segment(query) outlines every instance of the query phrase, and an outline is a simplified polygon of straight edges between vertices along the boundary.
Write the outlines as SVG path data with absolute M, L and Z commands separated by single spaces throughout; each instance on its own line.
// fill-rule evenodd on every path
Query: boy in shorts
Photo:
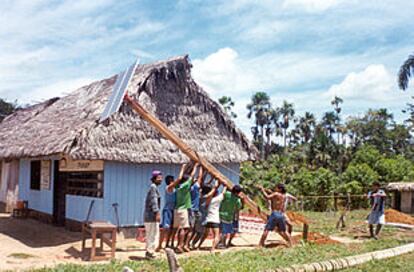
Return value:
M 235 215 L 236 211 L 241 209 L 242 205 L 242 202 L 240 198 L 240 194 L 242 191 L 241 185 L 234 185 L 231 191 L 224 194 L 224 198 L 220 206 L 220 217 L 221 239 L 221 245 L 224 247 L 229 247 L 230 241 L 231 243 L 230 237 L 235 234 L 234 229 L 234 223 Z M 229 241 L 229 243 L 226 242 Z
M 278 184 L 276 187 L 276 191 L 270 194 L 267 193 L 265 189 L 262 186 L 261 189 L 266 199 L 271 201 L 271 208 L 272 212 L 265 227 L 265 229 L 260 240 L 259 246 L 264 248 L 266 239 L 268 235 L 269 231 L 273 231 L 276 227 L 278 233 L 287 243 L 288 247 L 291 247 L 292 243 L 290 234 L 286 230 L 286 222 L 284 213 L 284 209 L 286 198 L 286 190 L 284 184 Z
M 204 236 L 200 242 L 198 249 L 200 247 L 207 237 L 210 230 L 212 231 L 213 235 L 213 242 L 210 251 L 214 252 L 218 244 L 220 237 L 219 238 L 220 217 L 219 212 L 220 204 L 223 199 L 227 189 L 225 186 L 222 193 L 216 193 L 221 184 L 218 181 L 217 184 L 213 187 L 206 185 L 203 188 L 204 195 L 203 196 L 203 201 L 206 208 L 207 206 L 207 211 L 205 219 L 203 224 L 206 228 Z
M 166 188 L 164 196 L 165 202 L 162 212 L 161 224 L 160 226 L 162 229 L 158 247 L 156 251 L 160 251 L 163 247 L 163 243 L 165 239 L 166 242 L 166 248 L 167 246 L 168 248 L 171 237 L 173 224 L 173 218 L 176 198 L 175 189 L 171 192 L 168 192 Z M 165 178 L 165 182 L 167 187 L 174 181 L 174 177 L 170 175 Z
M 167 186 L 167 191 L 171 193 L 175 187 L 176 193 L 176 200 L 174 212 L 174 216 L 173 223 L 174 233 L 178 231 L 179 234 L 178 237 L 177 253 L 190 252 L 189 248 L 185 245 L 185 238 L 188 234 L 190 226 L 189 221 L 189 209 L 191 209 L 191 187 L 193 183 L 192 176 L 194 176 L 195 172 L 197 168 L 197 165 L 193 166 L 191 175 L 184 175 L 186 165 L 182 165 L 180 173 L 179 178 Z

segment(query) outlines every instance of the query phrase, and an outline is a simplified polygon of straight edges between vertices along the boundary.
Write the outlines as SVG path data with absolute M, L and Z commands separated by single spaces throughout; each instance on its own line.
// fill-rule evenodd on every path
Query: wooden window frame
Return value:
M 30 163 L 30 190 L 39 191 L 41 190 L 41 160 L 32 160 Z M 36 163 L 37 172 L 34 172 L 34 167 Z
M 98 198 L 104 198 L 104 175 L 103 171 L 97 171 L 95 172 L 66 172 L 67 178 L 67 183 L 66 194 L 76 196 L 80 196 Z

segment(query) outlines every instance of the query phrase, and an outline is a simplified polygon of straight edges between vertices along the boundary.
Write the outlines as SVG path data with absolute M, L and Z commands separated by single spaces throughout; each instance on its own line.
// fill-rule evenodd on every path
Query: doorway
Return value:
M 400 191 L 396 191 L 394 197 L 395 195 L 395 209 L 399 211 L 401 211 L 401 193 Z
M 54 164 L 54 187 L 53 194 L 54 192 L 53 203 L 53 221 L 55 225 L 60 226 L 65 226 L 66 210 L 66 204 L 67 180 L 65 172 L 59 172 L 59 161 L 55 159 Z

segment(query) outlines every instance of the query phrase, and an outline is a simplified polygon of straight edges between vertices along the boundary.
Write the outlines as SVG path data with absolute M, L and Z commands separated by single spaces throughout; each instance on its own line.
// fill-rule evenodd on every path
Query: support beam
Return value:
M 171 141 L 185 154 L 192 160 L 199 163 L 202 167 L 206 170 L 216 179 L 228 188 L 231 189 L 233 186 L 232 182 L 218 170 L 210 163 L 198 154 L 176 135 L 163 123 L 146 110 L 143 107 L 127 94 L 126 93 L 124 99 L 142 118 L 148 122 L 153 126 L 166 138 Z M 244 201 L 247 206 L 253 213 L 261 218 L 266 221 L 267 219 L 267 214 L 263 212 L 257 204 L 246 195 L 243 193 L 242 197 Z

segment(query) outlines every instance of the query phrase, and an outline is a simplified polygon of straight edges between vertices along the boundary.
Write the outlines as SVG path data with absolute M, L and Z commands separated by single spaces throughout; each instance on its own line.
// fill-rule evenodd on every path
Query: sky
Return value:
M 0 98 L 21 103 L 36 103 L 52 97 L 61 96 L 90 82 L 116 74 L 134 62 L 136 56 L 146 63 L 188 53 L 193 64 L 192 76 L 215 100 L 224 95 L 230 96 L 236 103 L 234 111 L 239 115 L 235 123 L 248 134 L 253 121 L 248 119 L 246 106 L 253 94 L 258 91 L 266 91 L 270 96 L 274 106 L 281 105 L 284 99 L 295 104 L 296 113 L 313 112 L 319 117 L 326 111 L 332 110 L 330 102 L 336 94 L 344 99 L 343 116 L 361 115 L 369 108 L 387 107 L 399 122 L 405 118 L 401 111 L 414 95 L 414 84 L 405 93 L 397 88 L 396 77 L 399 67 L 414 50 L 414 33 L 411 21 L 414 8 L 414 1 L 392 0 L 264 0 L 260 1 L 246 0 L 233 1 L 171 0 L 160 1 L 154 0 L 93 0 L 62 1 L 48 0 L 2 0 L 0 5 Z

